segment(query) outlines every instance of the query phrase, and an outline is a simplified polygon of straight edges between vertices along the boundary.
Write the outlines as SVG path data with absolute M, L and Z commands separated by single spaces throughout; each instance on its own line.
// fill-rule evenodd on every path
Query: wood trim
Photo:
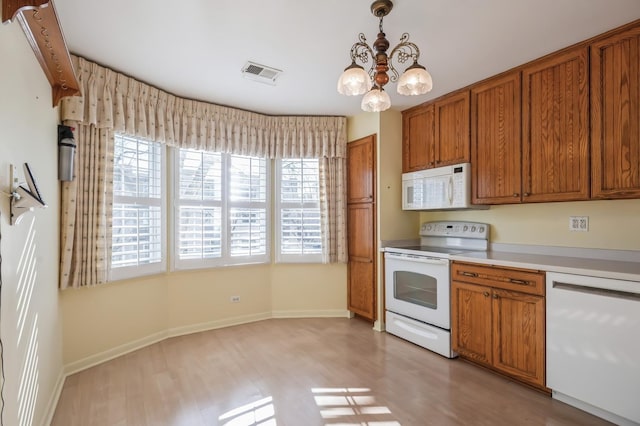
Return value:
M 15 18 L 18 13 L 24 10 L 33 9 L 41 7 L 46 7 L 50 0 L 3 0 L 2 5 L 2 22 L 10 21 Z
M 61 98 L 65 96 L 80 95 L 80 86 L 74 70 L 57 14 L 52 0 L 46 1 L 39 0 L 33 1 L 5 1 L 3 3 L 2 18 L 3 22 L 15 19 L 19 22 L 28 41 L 52 88 L 52 102 L 54 107 L 58 105 Z

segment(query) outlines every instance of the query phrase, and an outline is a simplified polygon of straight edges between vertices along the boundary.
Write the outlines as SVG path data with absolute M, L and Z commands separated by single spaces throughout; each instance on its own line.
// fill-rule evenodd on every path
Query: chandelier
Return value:
M 375 0 L 370 7 L 373 15 L 379 18 L 379 32 L 376 40 L 373 44 L 373 49 L 369 46 L 363 33 L 359 33 L 359 41 L 352 46 L 350 54 L 352 62 L 344 71 L 338 81 L 337 89 L 340 94 L 350 96 L 365 95 L 362 100 L 361 107 L 366 112 L 377 112 L 386 110 L 392 105 L 389 96 L 384 90 L 384 86 L 389 82 L 397 82 L 397 92 L 403 95 L 420 95 L 429 92 L 432 88 L 432 78 L 423 66 L 418 63 L 420 52 L 416 44 L 409 42 L 409 33 L 403 33 L 399 43 L 392 49 L 390 55 L 386 53 L 390 46 L 383 29 L 383 19 L 393 8 L 392 0 Z M 412 59 L 412 63 L 401 76 L 392 63 L 395 58 L 400 65 Z M 363 66 L 357 64 L 356 60 L 366 65 L 371 57 L 372 63 L 369 69 L 365 70 Z M 390 77 L 388 71 L 392 72 Z

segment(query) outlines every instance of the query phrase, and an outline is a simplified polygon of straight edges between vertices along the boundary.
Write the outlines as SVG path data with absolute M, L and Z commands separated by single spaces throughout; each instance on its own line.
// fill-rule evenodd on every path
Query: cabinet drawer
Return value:
M 545 276 L 544 272 L 521 269 L 490 266 L 457 262 L 452 262 L 451 279 L 454 281 L 485 285 L 497 288 L 544 296 L 545 292 Z

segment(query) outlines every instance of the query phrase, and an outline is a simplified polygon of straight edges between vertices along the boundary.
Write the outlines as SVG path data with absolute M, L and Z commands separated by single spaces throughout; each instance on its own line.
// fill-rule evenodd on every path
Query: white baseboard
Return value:
M 345 310 L 282 310 L 280 311 L 272 311 L 271 317 L 276 319 L 293 318 L 333 318 L 337 317 L 340 318 L 349 318 L 349 311 Z
M 57 379 L 55 387 L 48 402 L 43 420 L 41 424 L 43 426 L 49 426 L 53 419 L 57 405 L 59 399 L 66 379 L 66 375 L 64 372 L 64 368 L 61 368 Z
M 263 313 L 240 316 L 196 324 L 179 327 L 169 328 L 167 337 L 174 337 L 205 331 L 227 327 L 255 322 L 272 318 L 271 312 L 265 312 Z
M 168 336 L 168 331 L 162 331 L 150 335 L 116 347 L 105 351 L 68 364 L 64 368 L 64 374 L 67 376 L 97 365 L 110 360 L 134 351 L 166 339 Z

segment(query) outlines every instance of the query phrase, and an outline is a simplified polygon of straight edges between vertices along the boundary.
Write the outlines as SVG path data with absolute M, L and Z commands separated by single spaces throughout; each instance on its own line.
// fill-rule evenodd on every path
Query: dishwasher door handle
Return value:
M 552 283 L 553 288 L 556 289 L 579 292 L 583 293 L 600 295 L 635 301 L 640 301 L 640 293 L 629 292 L 627 291 L 587 286 L 563 282 L 554 280 Z

